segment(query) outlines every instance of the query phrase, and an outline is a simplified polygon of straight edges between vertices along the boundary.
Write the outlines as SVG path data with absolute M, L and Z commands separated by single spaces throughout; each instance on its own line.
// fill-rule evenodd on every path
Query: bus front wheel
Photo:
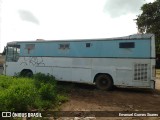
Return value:
M 26 70 L 22 70 L 21 75 L 21 76 L 28 77 L 32 77 L 33 76 L 33 72 L 31 70 L 25 69 Z
M 112 76 L 110 76 L 106 74 L 101 74 L 97 76 L 95 81 L 97 88 L 98 88 L 102 90 L 112 90 L 113 86 L 113 81 L 111 77 Z

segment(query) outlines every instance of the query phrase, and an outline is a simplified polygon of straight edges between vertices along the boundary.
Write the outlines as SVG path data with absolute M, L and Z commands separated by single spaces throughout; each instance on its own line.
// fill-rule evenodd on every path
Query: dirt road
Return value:
M 69 95 L 69 101 L 62 105 L 61 108 L 62 111 L 136 111 L 160 111 L 160 80 L 159 77 L 156 81 L 156 91 L 137 89 L 132 89 L 116 88 L 115 90 L 111 91 L 104 91 L 98 90 L 93 86 L 81 84 L 76 84 L 74 88 L 71 91 Z M 156 120 L 160 119 L 160 118 L 154 117 L 107 117 L 93 117 L 89 120 L 95 119 L 100 120 L 113 119 L 111 120 L 118 119 L 116 120 L 127 119 L 131 119 L 149 120 L 156 119 Z M 58 118 L 60 119 L 64 119 L 68 120 L 71 119 L 77 119 L 82 120 L 87 118 L 80 117 L 78 118 Z

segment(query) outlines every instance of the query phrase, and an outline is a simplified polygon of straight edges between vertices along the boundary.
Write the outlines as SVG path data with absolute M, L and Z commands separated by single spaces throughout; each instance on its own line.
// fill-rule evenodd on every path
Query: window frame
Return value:
M 135 48 L 135 42 L 120 42 L 119 44 L 119 48 Z

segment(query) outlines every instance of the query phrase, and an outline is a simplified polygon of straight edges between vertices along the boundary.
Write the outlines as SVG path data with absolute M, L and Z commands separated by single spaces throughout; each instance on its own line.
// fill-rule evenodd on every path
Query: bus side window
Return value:
M 135 43 L 133 42 L 120 42 L 119 44 L 119 48 L 135 48 Z
M 86 43 L 86 47 L 88 48 L 91 47 L 91 43 Z
M 67 43 L 65 44 L 59 44 L 59 49 L 66 50 L 64 49 L 69 49 L 69 44 Z
M 30 51 L 34 49 L 35 49 L 35 44 L 26 44 L 25 46 L 25 50 L 26 48 L 29 55 L 30 53 Z

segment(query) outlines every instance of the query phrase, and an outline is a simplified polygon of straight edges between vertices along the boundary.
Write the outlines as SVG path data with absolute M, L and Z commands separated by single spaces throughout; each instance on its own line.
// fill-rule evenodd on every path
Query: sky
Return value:
M 24 41 L 28 40 L 33 41 L 37 39 L 52 40 L 70 39 L 97 38 L 105 38 L 118 37 L 125 36 L 137 33 L 137 29 L 136 22 L 134 21 L 141 12 L 140 7 L 145 3 L 152 2 L 155 0 L 0 0 L 0 52 L 2 52 L 7 43 L 13 41 Z

